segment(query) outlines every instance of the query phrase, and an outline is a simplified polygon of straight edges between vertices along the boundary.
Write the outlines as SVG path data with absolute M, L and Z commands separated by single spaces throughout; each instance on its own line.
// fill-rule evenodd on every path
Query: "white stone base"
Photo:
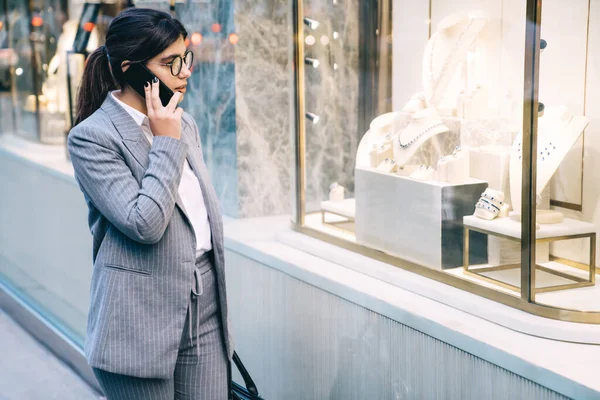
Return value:
M 355 173 L 356 216 L 356 239 L 357 243 L 394 255 L 415 263 L 436 269 L 454 268 L 463 264 L 463 231 L 462 218 L 473 213 L 475 204 L 488 184 L 474 179 L 470 183 L 458 185 L 435 182 L 422 182 L 392 174 L 386 174 L 367 169 L 356 168 Z M 487 240 L 477 232 L 471 235 L 471 257 L 481 263 L 487 262 Z

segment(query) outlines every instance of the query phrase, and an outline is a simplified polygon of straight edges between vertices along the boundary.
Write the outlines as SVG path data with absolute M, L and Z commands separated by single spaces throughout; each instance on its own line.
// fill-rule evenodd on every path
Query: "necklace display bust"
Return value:
M 467 13 L 455 13 L 442 19 L 438 26 L 438 30 L 432 35 L 426 46 L 423 61 L 423 81 L 426 102 L 429 107 L 436 107 L 440 105 L 447 89 L 461 64 L 467 60 L 467 55 L 469 50 L 486 24 L 485 19 L 468 15 Z
M 564 106 L 558 107 L 546 107 L 543 117 L 539 117 L 538 124 L 537 161 L 537 170 L 536 191 L 539 195 L 547 185 L 565 157 L 577 141 L 589 123 L 589 118 L 582 116 L 575 116 Z M 518 135 L 513 144 L 510 157 L 510 187 L 513 206 L 515 211 L 519 212 L 521 204 L 522 170 L 522 135 Z M 538 213 L 540 223 L 556 223 L 562 221 L 562 215 L 556 215 L 557 211 L 551 213 Z
M 399 124 L 403 121 L 399 112 L 391 112 L 380 115 L 371 122 L 369 129 L 361 139 L 357 149 L 356 158 L 356 167 L 375 167 L 381 163 L 385 158 L 392 158 L 392 140 L 396 137 L 395 133 L 399 130 Z
M 435 136 L 449 131 L 448 127 L 442 121 L 434 108 L 428 108 L 414 113 L 411 117 L 409 124 L 399 132 L 393 143 L 393 150 L 394 158 L 399 166 L 405 165 L 416 152 L 426 141 Z

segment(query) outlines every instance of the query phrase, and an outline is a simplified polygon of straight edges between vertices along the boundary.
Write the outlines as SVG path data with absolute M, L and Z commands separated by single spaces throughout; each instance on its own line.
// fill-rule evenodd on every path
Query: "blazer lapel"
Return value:
M 209 183 L 210 181 L 209 175 L 202 158 L 201 149 L 198 145 L 194 137 L 195 133 L 192 129 L 187 126 L 182 132 L 182 138 L 189 147 L 187 159 L 191 167 L 199 182 L 208 216 L 210 228 L 216 242 L 220 242 L 220 213 L 216 194 Z
M 125 146 L 136 160 L 142 167 L 144 171 L 148 168 L 149 162 L 149 153 L 151 149 L 151 145 L 146 138 L 141 128 L 126 110 L 125 110 L 116 102 L 111 94 L 108 94 L 101 107 L 108 115 L 117 130 L 122 137 Z M 178 192 L 176 194 L 176 205 L 180 208 L 191 226 L 191 222 Z
M 148 168 L 149 159 L 148 155 L 151 148 L 150 144 L 144 135 L 140 127 L 129 114 L 126 110 L 125 110 L 116 102 L 111 94 L 108 94 L 101 108 L 107 113 L 115 127 L 123 139 L 124 144 L 144 170 Z

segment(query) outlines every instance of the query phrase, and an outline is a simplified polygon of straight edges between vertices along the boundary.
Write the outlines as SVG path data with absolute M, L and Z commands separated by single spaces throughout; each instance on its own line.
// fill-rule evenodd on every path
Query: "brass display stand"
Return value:
M 566 219 L 558 224 L 542 225 L 536 233 L 536 243 L 544 243 L 565 240 L 589 238 L 590 244 L 589 264 L 584 264 L 574 261 L 560 259 L 561 263 L 570 266 L 585 270 L 589 272 L 588 278 L 586 279 L 537 264 L 536 271 L 541 271 L 575 282 L 573 283 L 549 286 L 540 288 L 536 287 L 534 282 L 532 290 L 535 294 L 591 286 L 595 285 L 596 253 L 596 238 L 595 225 L 571 219 Z M 521 268 L 521 264 L 515 264 L 485 267 L 473 267 L 469 265 L 469 232 L 474 231 L 517 242 L 521 242 L 521 234 L 520 223 L 510 218 L 502 218 L 489 221 L 472 216 L 463 217 L 464 228 L 464 258 L 463 269 L 465 274 L 503 287 L 519 293 L 521 288 L 482 274 L 493 272 Z
M 321 202 L 321 219 L 323 224 L 337 226 L 343 228 L 343 224 L 354 223 L 355 207 L 355 199 L 346 199 L 340 202 L 325 201 Z M 335 220 L 327 220 L 326 217 L 327 213 L 343 219 Z

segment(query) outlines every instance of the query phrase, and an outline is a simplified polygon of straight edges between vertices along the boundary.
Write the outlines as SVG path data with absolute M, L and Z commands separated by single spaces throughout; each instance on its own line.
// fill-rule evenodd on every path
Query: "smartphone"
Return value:
M 144 98 L 145 98 L 145 94 L 144 85 L 149 82 L 151 83 L 156 76 L 144 65 L 141 63 L 130 64 L 128 69 L 124 72 L 124 76 L 127 83 L 130 86 Z M 163 105 L 166 106 L 169 102 L 174 93 L 171 89 L 166 86 L 163 82 L 159 80 L 159 96 Z

